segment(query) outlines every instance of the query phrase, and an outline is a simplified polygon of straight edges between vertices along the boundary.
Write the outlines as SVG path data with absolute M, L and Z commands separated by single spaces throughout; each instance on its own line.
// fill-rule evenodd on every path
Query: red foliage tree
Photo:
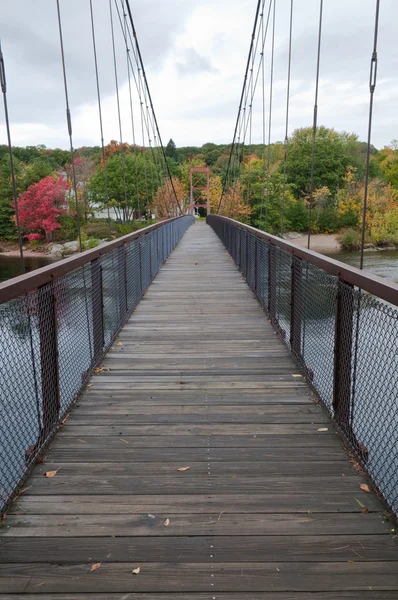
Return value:
M 68 205 L 66 197 L 66 191 L 70 189 L 69 183 L 60 176 L 56 179 L 49 175 L 37 183 L 33 184 L 23 193 L 19 197 L 18 201 L 20 222 L 22 227 L 28 232 L 44 232 L 48 240 L 51 238 L 51 233 L 56 229 L 60 227 L 58 220 L 59 215 L 65 213 Z

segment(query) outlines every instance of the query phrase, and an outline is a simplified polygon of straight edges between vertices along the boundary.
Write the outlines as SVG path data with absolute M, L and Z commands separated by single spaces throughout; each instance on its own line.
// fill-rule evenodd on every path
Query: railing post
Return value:
M 290 318 L 290 344 L 292 352 L 294 353 L 296 357 L 301 357 L 301 304 L 302 282 L 302 261 L 292 256 L 291 271 L 291 295 Z
M 103 295 L 102 272 L 102 268 L 99 259 L 96 259 L 91 262 L 91 281 L 92 315 L 93 337 L 93 359 L 94 365 L 98 363 L 102 356 L 104 345 L 104 331 L 103 308 Z
M 245 276 L 246 282 L 248 282 L 248 278 L 249 272 L 248 267 L 249 269 L 249 235 L 247 231 L 245 231 L 245 244 L 246 248 L 245 257 Z
M 60 409 L 59 366 L 58 361 L 58 339 L 57 316 L 57 301 L 54 292 L 54 284 L 50 283 L 38 288 L 38 309 L 40 352 L 41 378 L 42 400 L 42 420 L 43 426 L 40 436 L 41 440 L 38 443 L 43 442 L 46 438 L 53 430 L 58 421 Z
M 353 286 L 343 283 L 339 280 L 337 294 L 337 301 L 335 325 L 334 364 L 334 382 L 333 403 L 334 415 L 337 422 L 348 437 L 352 438 L 353 434 L 351 426 L 351 384 L 352 362 L 353 322 L 354 312 L 354 290 Z
M 148 235 L 151 236 L 149 239 L 149 259 L 150 277 L 150 282 L 152 282 L 153 274 L 152 257 L 152 232 Z
M 268 311 L 270 318 L 272 322 L 276 323 L 276 289 L 277 285 L 276 262 L 276 248 L 273 244 L 269 244 L 268 261 Z
M 144 293 L 142 281 L 142 240 L 141 235 L 138 239 L 139 260 L 139 275 L 140 285 L 140 289 L 141 297 L 143 293 Z
M 254 236 L 254 266 L 253 275 L 254 273 L 253 290 L 256 295 L 257 295 L 257 268 L 258 270 L 257 261 L 257 242 L 258 240 L 257 236 Z
M 127 305 L 127 279 L 126 250 L 125 245 L 119 249 L 118 256 L 118 275 L 119 301 L 120 323 L 121 324 L 124 322 L 128 308 Z

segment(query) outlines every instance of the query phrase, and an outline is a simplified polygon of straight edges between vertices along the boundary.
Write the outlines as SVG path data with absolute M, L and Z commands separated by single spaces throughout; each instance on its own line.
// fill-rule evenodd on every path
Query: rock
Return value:
M 73 247 L 66 247 L 64 246 L 61 251 L 61 254 L 63 257 L 71 255 L 75 253 L 76 253 L 76 249 Z
M 79 249 L 79 242 L 77 241 L 71 241 L 63 244 L 64 248 L 67 249 L 71 249 L 75 251 L 78 251 Z
M 54 256 L 62 256 L 63 245 L 61 244 L 51 243 L 47 248 L 48 253 Z
M 283 233 L 282 238 L 287 240 L 292 239 L 296 239 L 302 237 L 303 234 L 301 234 L 297 232 L 288 232 L 284 234 Z

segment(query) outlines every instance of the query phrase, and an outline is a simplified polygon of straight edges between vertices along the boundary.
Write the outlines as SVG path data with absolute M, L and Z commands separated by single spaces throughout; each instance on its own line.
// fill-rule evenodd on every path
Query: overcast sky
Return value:
M 232 139 L 257 0 L 130 0 L 131 7 L 162 137 L 165 144 L 171 136 L 177 145 L 200 145 L 206 142 L 229 143 Z M 9 108 L 14 146 L 44 144 L 50 147 L 68 147 L 56 7 L 56 0 L 2 0 L 0 34 L 6 66 Z M 376 0 L 324 0 L 324 16 L 319 103 L 319 124 L 357 133 L 362 140 L 366 139 L 369 96 L 369 66 L 373 43 L 374 16 Z M 69 91 L 73 123 L 74 145 L 98 145 L 100 141 L 88 0 L 61 0 Z M 383 0 L 381 4 L 379 43 L 379 64 L 374 117 L 373 144 L 380 148 L 398 137 L 398 0 Z M 295 0 L 290 131 L 312 123 L 319 0 Z M 101 89 L 103 98 L 105 141 L 119 138 L 111 47 L 108 0 L 93 0 L 95 14 Z M 289 0 L 276 0 L 276 54 L 274 80 L 275 84 L 272 141 L 283 140 L 287 65 Z M 132 142 L 125 61 L 120 30 L 116 24 L 120 65 L 121 101 L 124 139 Z M 253 143 L 262 141 L 261 104 L 261 87 L 259 85 L 254 102 Z M 270 44 L 268 40 L 265 50 L 267 95 L 269 82 Z M 0 142 L 5 144 L 4 111 L 0 107 Z

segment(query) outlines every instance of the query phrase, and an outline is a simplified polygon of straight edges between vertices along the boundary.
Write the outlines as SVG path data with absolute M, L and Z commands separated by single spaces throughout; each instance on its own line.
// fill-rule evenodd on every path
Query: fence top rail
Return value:
M 302 248 L 290 242 L 230 218 L 218 215 L 209 215 L 210 218 L 222 219 L 280 248 L 286 252 L 319 268 L 330 274 L 335 276 L 347 284 L 355 286 L 398 307 L 398 284 L 386 279 L 338 261 L 320 254 L 314 251 Z
M 65 275 L 79 267 L 91 262 L 136 239 L 140 238 L 166 224 L 185 217 L 187 215 L 181 215 L 154 224 L 101 245 L 95 248 L 64 259 L 38 269 L 30 273 L 24 274 L 0 283 L 0 304 L 7 302 L 33 291 L 40 287 Z

